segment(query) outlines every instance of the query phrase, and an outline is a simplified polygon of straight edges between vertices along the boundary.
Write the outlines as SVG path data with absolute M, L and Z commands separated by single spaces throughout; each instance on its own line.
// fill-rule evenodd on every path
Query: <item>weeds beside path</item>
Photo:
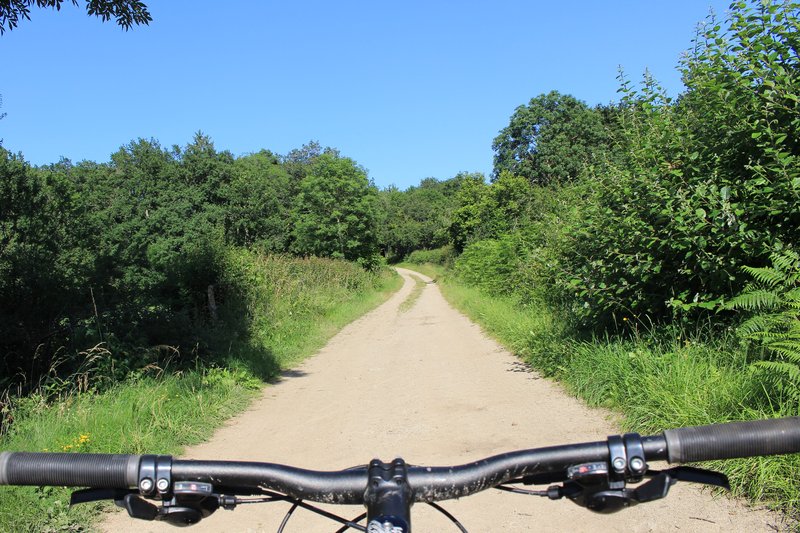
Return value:
M 246 408 L 262 389 L 263 383 L 248 368 L 262 366 L 245 360 L 254 354 L 267 352 L 276 358 L 278 369 L 293 365 L 313 353 L 346 324 L 383 302 L 400 287 L 401 278 L 388 270 L 373 282 L 355 285 L 355 280 L 343 278 L 342 273 L 357 277 L 360 267 L 353 265 L 353 269 L 330 262 L 263 258 L 243 265 L 242 272 L 249 274 L 251 311 L 258 313 L 269 307 L 270 314 L 255 321 L 257 329 L 246 342 L 261 344 L 230 355 L 226 366 L 152 370 L 135 374 L 102 393 L 67 394 L 49 402 L 42 394 L 16 400 L 13 425 L 0 439 L 0 450 L 179 454 L 184 446 L 204 441 L 227 419 Z M 97 505 L 68 506 L 70 490 L 61 488 L 0 487 L 0 531 L 81 531 L 96 518 L 101 507 Z M 229 346 L 246 347 L 245 343 L 230 338 Z
M 618 413 L 623 430 L 650 434 L 674 427 L 780 416 L 796 416 L 800 413 L 778 413 L 758 405 L 757 400 L 762 391 L 742 349 L 729 339 L 704 340 L 680 330 L 658 335 L 642 334 L 626 340 L 608 338 L 579 340 L 570 337 L 544 306 L 523 306 L 513 298 L 490 297 L 478 289 L 466 286 L 440 267 L 408 265 L 435 277 L 448 301 L 478 323 L 489 334 L 536 369 L 554 377 L 570 391 L 591 406 L 610 408 Z M 763 503 L 786 512 L 788 517 L 796 517 L 800 508 L 800 455 L 789 455 L 709 463 L 707 467 L 723 471 L 730 477 L 734 495 Z

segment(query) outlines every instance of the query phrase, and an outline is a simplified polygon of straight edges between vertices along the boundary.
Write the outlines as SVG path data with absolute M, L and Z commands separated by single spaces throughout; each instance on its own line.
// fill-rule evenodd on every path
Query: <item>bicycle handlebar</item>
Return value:
M 608 441 L 593 442 L 510 452 L 467 464 L 449 467 L 409 467 L 407 478 L 415 501 L 437 501 L 466 496 L 521 477 L 559 472 L 577 464 L 610 460 L 612 436 Z M 366 466 L 337 472 L 321 472 L 268 463 L 173 460 L 170 473 L 173 481 L 191 481 L 211 483 L 215 486 L 275 490 L 294 498 L 337 504 L 362 504 L 368 480 Z M 666 460 L 672 463 L 680 463 L 800 452 L 800 417 L 668 429 L 661 435 L 641 438 L 645 461 Z M 43 485 L 127 489 L 137 488 L 143 455 L 1 452 L 0 457 L 0 485 Z
M 787 418 L 719 424 L 672 429 L 664 431 L 668 452 L 667 460 L 671 463 L 682 463 L 755 456 L 760 455 L 776 455 L 797 452 L 800 445 L 800 417 Z
M 513 479 L 533 474 L 562 470 L 577 462 L 598 461 L 608 457 L 608 448 L 605 441 L 575 445 L 552 447 L 506 453 L 463 465 L 444 467 L 408 466 L 407 477 L 415 502 L 430 502 L 458 498 L 484 490 Z M 367 481 L 367 466 L 333 472 L 322 472 L 266 463 L 176 460 L 172 465 L 173 479 L 211 483 L 229 487 L 259 487 L 281 492 L 291 497 L 318 502 L 342 504 L 363 504 Z
M 0 485 L 16 485 L 59 486 L 108 488 L 135 488 L 137 484 L 141 456 L 137 455 L 113 454 L 46 453 L 12 452 L 1 452 L 0 457 Z

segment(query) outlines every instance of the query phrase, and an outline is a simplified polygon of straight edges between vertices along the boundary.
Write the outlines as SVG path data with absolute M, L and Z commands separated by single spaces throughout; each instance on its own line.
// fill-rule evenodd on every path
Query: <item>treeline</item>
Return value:
M 796 2 L 734 2 L 724 22 L 712 16 L 702 25 L 679 67 L 687 90 L 671 99 L 649 74 L 638 86 L 620 74 L 620 102 L 593 108 L 571 96 L 553 91 L 536 97 L 514 111 L 508 124 L 494 140 L 494 170 L 489 184 L 478 177 L 461 180 L 447 227 L 448 243 L 458 255 L 454 268 L 460 279 L 494 294 L 513 297 L 522 305 L 545 304 L 566 333 L 585 339 L 597 334 L 623 337 L 674 328 L 720 336 L 749 315 L 750 319 L 738 332 L 742 339 L 754 341 L 747 357 L 764 373 L 769 393 L 798 405 L 800 380 L 800 256 L 800 60 L 798 56 L 800 7 Z M 544 368 L 553 372 L 561 363 L 552 355 Z M 442 261 L 452 260 L 452 253 L 443 253 Z
M 202 133 L 184 148 L 163 148 L 155 141 L 138 140 L 122 148 L 107 163 L 65 162 L 34 168 L 20 156 L 0 148 L 0 386 L 34 380 L 73 355 L 99 344 L 114 350 L 116 367 L 146 364 L 156 346 L 180 359 L 210 356 L 230 289 L 224 281 L 230 249 L 247 248 L 269 253 L 342 258 L 370 269 L 409 257 L 452 263 L 461 278 L 494 294 L 513 296 L 523 305 L 542 301 L 559 316 L 559 321 L 578 333 L 626 333 L 659 324 L 727 323 L 725 310 L 733 306 L 768 309 L 778 315 L 794 304 L 800 228 L 798 13 L 797 3 L 752 1 L 733 3 L 726 21 L 706 20 L 679 66 L 687 90 L 670 99 L 650 76 L 638 87 L 620 75 L 620 102 L 595 107 L 556 91 L 538 96 L 516 109 L 494 142 L 494 169 L 488 182 L 481 174 L 464 173 L 443 181 L 429 178 L 406 190 L 376 188 L 358 163 L 314 142 L 282 156 L 266 151 L 238 157 L 217 149 Z M 777 320 L 769 331 L 783 333 L 791 322 Z M 762 292 L 754 286 L 736 298 L 756 276 Z
M 592 108 L 570 96 L 553 92 L 536 97 L 516 110 L 494 142 L 495 166 L 490 184 L 478 179 L 464 181 L 457 194 L 449 228 L 450 242 L 462 254 L 457 266 L 464 276 L 497 291 L 543 298 L 577 326 L 598 330 L 620 325 L 623 318 L 630 322 L 666 322 L 683 317 L 695 319 L 702 310 L 717 310 L 745 287 L 752 278 L 744 267 L 768 267 L 774 255 L 795 258 L 800 237 L 800 116 L 798 66 L 798 5 L 779 2 L 736 2 L 725 24 L 712 17 L 704 24 L 679 67 L 687 88 L 678 98 L 670 98 L 648 74 L 638 88 L 621 76 L 620 103 Z
M 65 376 L 91 361 L 107 375 L 123 376 L 130 370 L 167 361 L 178 365 L 198 359 L 213 360 L 230 351 L 231 339 L 246 336 L 246 309 L 236 307 L 248 299 L 233 297 L 252 280 L 241 279 L 238 249 L 246 248 L 266 254 L 330 257 L 356 262 L 369 271 L 379 266 L 377 191 L 358 163 L 314 142 L 280 157 L 266 150 L 237 158 L 225 151 L 217 151 L 208 137 L 199 133 L 187 147 L 162 148 L 155 140 L 137 140 L 115 152 L 108 163 L 62 161 L 49 166 L 32 167 L 21 156 L 0 148 L 0 388 L 34 386 L 42 376 Z

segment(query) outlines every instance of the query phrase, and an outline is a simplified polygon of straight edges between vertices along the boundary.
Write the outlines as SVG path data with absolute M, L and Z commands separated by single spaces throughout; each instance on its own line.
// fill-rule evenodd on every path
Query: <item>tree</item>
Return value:
M 497 178 L 503 170 L 526 177 L 534 184 L 563 183 L 575 180 L 586 168 L 599 162 L 610 143 L 609 134 L 604 125 L 603 116 L 599 111 L 588 107 L 585 103 L 571 96 L 554 91 L 531 99 L 528 105 L 517 107 L 508 124 L 494 140 L 492 147 L 495 152 L 493 177 Z
M 39 169 L 32 168 L 21 158 L 0 147 L 0 389 L 5 385 L 4 380 L 20 371 L 29 376 L 37 376 L 51 366 L 51 358 L 64 340 L 60 333 L 65 327 L 64 318 L 74 313 L 85 301 L 88 294 L 86 287 L 92 264 L 91 237 L 85 230 L 83 211 L 76 190 L 67 178 L 70 164 L 66 162 Z
M 329 147 L 322 148 L 318 141 L 312 140 L 305 144 L 300 149 L 293 149 L 280 159 L 284 168 L 291 178 L 290 183 L 290 193 L 295 197 L 299 192 L 299 186 L 303 179 L 308 175 L 312 165 L 321 154 L 330 154 L 336 157 L 340 157 L 340 153 L 337 149 Z
M 458 204 L 452 215 L 452 222 L 449 228 L 451 240 L 456 250 L 463 251 L 466 245 L 473 241 L 485 239 L 496 239 L 503 235 L 518 230 L 530 220 L 531 186 L 526 178 L 516 176 L 504 171 L 489 186 L 485 183 L 481 174 L 466 175 L 459 192 L 456 197 Z
M 382 254 L 391 262 L 401 261 L 408 253 L 415 249 L 418 238 L 413 222 L 407 217 L 405 209 L 407 202 L 408 193 L 400 190 L 395 186 L 379 191 L 378 228 L 380 245 Z
M 226 241 L 242 246 L 257 244 L 262 248 L 274 252 L 285 252 L 291 230 L 291 220 L 289 214 L 291 202 L 289 173 L 280 165 L 278 157 L 266 150 L 238 158 L 234 164 L 232 181 L 221 191 L 226 200 L 225 220 Z
M 302 180 L 294 211 L 294 236 L 293 251 L 301 254 L 332 257 L 361 262 L 366 266 L 374 266 L 378 253 L 378 242 L 375 206 L 378 193 L 368 180 L 366 171 L 349 158 L 339 157 L 332 153 L 323 153 L 315 158 L 306 177 Z
M 795 2 L 753 0 L 733 3 L 724 24 L 711 17 L 700 29 L 680 67 L 687 90 L 674 102 L 648 73 L 639 90 L 623 79 L 618 117 L 626 149 L 607 176 L 595 176 L 585 196 L 592 202 L 582 207 L 579 223 L 567 228 L 569 245 L 561 248 L 560 285 L 573 294 L 568 308 L 585 326 L 614 326 L 614 314 L 655 322 L 679 317 L 689 323 L 696 323 L 698 314 L 715 310 L 717 302 L 733 296 L 748 280 L 742 266 L 765 267 L 772 253 L 795 249 L 800 241 L 800 211 L 797 207 L 800 188 L 800 85 L 797 37 L 800 30 L 800 10 Z
M 461 185 L 456 196 L 457 207 L 452 214 L 452 221 L 449 229 L 450 237 L 456 251 L 462 252 L 465 246 L 479 234 L 484 218 L 484 214 L 493 208 L 488 186 L 483 175 L 479 173 L 473 174 L 463 174 L 459 175 Z
M 117 24 L 127 31 L 134 25 L 148 25 L 152 19 L 146 5 L 138 0 L 86 0 L 87 14 L 99 17 L 105 22 L 114 17 Z M 41 8 L 53 8 L 60 11 L 64 0 L 0 0 L 0 36 L 6 31 L 17 27 L 21 19 L 30 20 L 30 7 L 35 6 Z M 73 5 L 78 6 L 78 0 L 71 0 Z
M 456 207 L 455 190 L 451 186 L 451 180 L 439 181 L 434 178 L 426 178 L 421 181 L 419 187 L 409 188 L 407 211 L 408 215 L 419 227 L 419 239 L 415 249 L 433 249 L 449 244 L 449 229 L 452 213 Z
M 188 144 L 180 154 L 180 175 L 186 186 L 201 193 L 205 203 L 212 204 L 219 207 L 224 203 L 222 196 L 222 188 L 229 184 L 232 178 L 234 159 L 229 151 L 217 152 L 213 142 L 210 137 L 198 130 L 195 135 L 192 143 Z

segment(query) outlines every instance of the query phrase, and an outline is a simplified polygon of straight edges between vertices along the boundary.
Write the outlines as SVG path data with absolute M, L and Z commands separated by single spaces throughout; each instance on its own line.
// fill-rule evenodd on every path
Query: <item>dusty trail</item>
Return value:
M 398 308 L 415 285 L 408 270 L 398 269 L 406 281 L 402 289 L 383 305 L 345 328 L 322 350 L 265 392 L 252 408 L 219 430 L 208 443 L 188 449 L 185 458 L 266 461 L 332 471 L 365 463 L 376 456 L 387 461 L 399 455 L 414 465 L 460 464 L 509 450 L 601 439 L 618 432 L 603 411 L 589 409 L 552 383 L 532 373 L 445 302 L 436 284 L 428 284 L 416 304 L 405 313 Z M 674 487 L 669 498 L 608 516 L 595 515 L 570 503 L 489 491 L 458 501 L 443 503 L 472 532 L 509 531 L 776 531 L 774 516 L 683 485 Z M 274 503 L 241 507 L 232 512 L 221 510 L 190 531 L 275 532 L 289 504 Z M 427 506 L 419 504 L 412 509 L 415 532 L 457 531 L 449 522 Z M 142 533 L 146 531 L 175 531 L 171 526 L 130 520 L 124 512 L 113 515 L 101 525 L 105 530 Z M 336 531 L 335 524 L 298 510 L 286 531 Z M 346 508 L 341 514 L 354 518 L 361 508 Z

